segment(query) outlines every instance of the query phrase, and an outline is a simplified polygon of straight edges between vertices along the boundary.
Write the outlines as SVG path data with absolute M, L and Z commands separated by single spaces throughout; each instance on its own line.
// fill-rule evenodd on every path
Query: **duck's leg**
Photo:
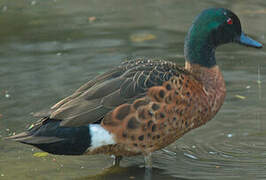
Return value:
M 144 179 L 147 180 L 151 180 L 152 178 L 152 155 L 151 157 L 152 153 L 150 152 L 146 154 L 144 154 L 145 171 L 145 175 Z
M 146 154 L 144 154 L 144 158 L 145 168 L 148 169 L 152 169 L 152 156 L 151 158 L 152 153 L 150 152 Z
M 124 158 L 121 156 L 114 156 L 113 166 L 115 167 L 119 167 L 120 165 L 120 161 Z

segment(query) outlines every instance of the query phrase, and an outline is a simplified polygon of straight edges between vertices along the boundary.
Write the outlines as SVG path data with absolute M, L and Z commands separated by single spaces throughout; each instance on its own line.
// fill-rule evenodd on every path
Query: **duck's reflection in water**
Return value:
M 171 175 L 165 173 L 164 170 L 158 168 L 146 169 L 143 167 L 135 166 L 132 166 L 128 167 L 111 167 L 106 169 L 99 174 L 93 176 L 89 176 L 75 179 L 76 180 L 124 180 L 171 180 L 184 180 L 186 179 L 169 176 Z

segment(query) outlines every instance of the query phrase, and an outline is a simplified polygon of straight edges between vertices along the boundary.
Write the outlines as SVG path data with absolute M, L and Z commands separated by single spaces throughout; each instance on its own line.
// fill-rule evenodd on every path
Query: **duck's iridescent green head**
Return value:
M 229 10 L 222 8 L 213 8 L 211 9 L 204 10 L 201 14 L 197 16 L 189 30 L 188 34 L 185 41 L 185 54 L 186 60 L 192 63 L 201 65 L 207 67 L 211 67 L 216 65 L 215 56 L 215 48 L 220 45 L 233 42 L 252 47 L 259 48 L 263 47 L 262 44 L 250 38 L 243 33 L 241 27 L 240 21 L 234 13 Z

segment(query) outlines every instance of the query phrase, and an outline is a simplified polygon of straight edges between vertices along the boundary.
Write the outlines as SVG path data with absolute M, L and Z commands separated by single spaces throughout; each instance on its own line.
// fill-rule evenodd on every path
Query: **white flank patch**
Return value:
M 91 141 L 91 147 L 89 149 L 91 150 L 95 148 L 97 148 L 104 145 L 115 144 L 115 141 L 113 137 L 109 132 L 99 125 L 97 124 L 90 124 L 89 127 L 90 127 Z

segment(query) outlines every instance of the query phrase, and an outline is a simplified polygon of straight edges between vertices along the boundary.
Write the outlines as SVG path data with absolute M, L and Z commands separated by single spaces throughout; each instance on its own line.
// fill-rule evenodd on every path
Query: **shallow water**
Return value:
M 36 120 L 31 114 L 45 109 L 71 93 L 81 85 L 96 75 L 103 72 L 120 63 L 122 59 L 128 56 L 163 56 L 178 60 L 179 65 L 183 65 L 183 44 L 184 38 L 193 18 L 203 9 L 211 7 L 224 7 L 229 8 L 239 15 L 244 31 L 261 42 L 266 43 L 264 38 L 266 26 L 266 4 L 264 0 L 251 1 L 244 0 L 240 1 L 220 0 L 215 1 L 177 0 L 150 0 L 144 1 L 116 0 L 94 0 L 90 1 L 80 0 L 75 1 L 67 0 L 30 1 L 26 0 L 2 0 L 0 4 L 0 107 L 0 138 L 25 130 L 28 125 Z M 256 50 L 233 44 L 229 44 L 218 48 L 216 55 L 218 63 L 223 71 L 227 87 L 227 98 L 222 108 L 213 120 L 206 125 L 190 132 L 164 150 L 154 153 L 152 179 L 266 179 L 266 98 L 265 94 L 266 82 L 266 49 Z M 43 157 L 34 157 L 33 154 L 41 151 L 32 147 L 12 142 L 0 140 L 0 179 L 113 179 L 144 179 L 145 175 L 142 156 L 126 158 L 122 161 L 122 168 L 109 169 L 113 160 L 109 157 L 103 155 L 91 156 L 58 156 L 50 155 Z M 139 43 L 134 41 L 141 35 L 151 40 L 141 39 Z

